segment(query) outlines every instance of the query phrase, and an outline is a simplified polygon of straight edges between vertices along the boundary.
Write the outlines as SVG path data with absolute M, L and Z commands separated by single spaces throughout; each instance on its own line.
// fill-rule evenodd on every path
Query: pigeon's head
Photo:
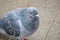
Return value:
M 33 7 L 31 7 L 27 8 L 28 15 L 29 14 L 34 16 L 38 15 L 38 9 Z
M 24 13 L 26 14 L 24 14 L 25 16 L 28 20 L 29 21 L 31 21 L 29 22 L 33 21 L 36 16 L 38 16 L 38 12 L 37 8 L 33 7 L 30 7 L 26 8 L 26 9 Z

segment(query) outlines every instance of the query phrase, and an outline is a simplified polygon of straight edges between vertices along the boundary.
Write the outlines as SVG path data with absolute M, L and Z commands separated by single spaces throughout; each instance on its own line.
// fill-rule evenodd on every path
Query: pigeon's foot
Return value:
M 27 40 L 25 37 L 20 40 Z

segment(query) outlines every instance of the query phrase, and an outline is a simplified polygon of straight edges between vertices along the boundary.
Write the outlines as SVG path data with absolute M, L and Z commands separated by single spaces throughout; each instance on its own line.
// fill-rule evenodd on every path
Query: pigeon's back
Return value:
M 3 28 L 4 25 L 3 24 L 2 19 L 0 19 L 0 33 L 6 33 L 4 29 Z
M 20 18 L 16 15 L 16 11 L 14 10 L 12 11 L 11 11 L 5 16 L 0 20 L 0 28 L 3 30 L 8 34 L 13 36 L 17 36 L 16 37 L 20 35 L 20 28 L 17 22 L 17 20 Z M 3 28 L 1 28 L 1 27 L 2 27 Z

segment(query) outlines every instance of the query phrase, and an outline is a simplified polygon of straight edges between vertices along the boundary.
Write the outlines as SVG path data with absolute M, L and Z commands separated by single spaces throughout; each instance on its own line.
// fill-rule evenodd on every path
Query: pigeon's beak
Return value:
M 39 17 L 39 15 L 35 15 L 38 17 Z

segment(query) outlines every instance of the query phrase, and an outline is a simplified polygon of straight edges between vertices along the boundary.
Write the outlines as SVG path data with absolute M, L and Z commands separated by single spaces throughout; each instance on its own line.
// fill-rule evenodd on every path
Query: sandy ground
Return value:
M 29 40 L 60 40 L 60 0 L 0 0 L 0 18 L 7 14 L 8 12 L 12 10 L 17 8 L 21 8 L 30 7 L 30 6 L 38 8 L 40 19 L 40 25 L 37 31 L 37 32 L 32 35 L 26 38 Z

